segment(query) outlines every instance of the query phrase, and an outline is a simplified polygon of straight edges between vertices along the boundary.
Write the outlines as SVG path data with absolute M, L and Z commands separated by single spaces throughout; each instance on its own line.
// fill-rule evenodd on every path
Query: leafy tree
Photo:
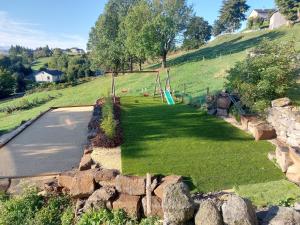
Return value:
M 285 15 L 287 19 L 293 22 L 297 21 L 299 17 L 300 5 L 300 0 L 275 0 L 276 3 L 278 7 L 280 12 L 284 15 Z
M 52 51 L 50 49 L 48 45 L 44 47 L 41 47 L 37 48 L 34 52 L 34 58 L 36 59 L 44 57 L 48 57 L 52 55 Z
M 237 30 L 241 27 L 241 22 L 247 19 L 245 14 L 250 7 L 247 5 L 246 0 L 223 0 L 223 4 L 220 10 L 219 22 L 224 26 L 226 32 L 233 32 Z
M 162 68 L 165 68 L 167 63 L 167 55 L 170 50 L 175 46 L 177 36 L 186 29 L 187 25 L 192 13 L 192 8 L 188 6 L 186 0 L 153 0 L 151 3 L 151 7 L 154 14 L 153 19 L 149 21 L 145 21 L 145 25 L 143 31 L 143 38 L 147 52 L 149 56 L 161 57 L 162 61 Z
M 231 69 L 227 72 L 229 73 L 227 87 L 229 90 L 238 92 L 240 95 L 243 103 L 253 111 L 263 112 L 265 108 L 269 106 L 270 101 L 280 97 L 284 97 L 289 89 L 295 84 L 296 78 L 299 73 L 299 61 L 297 58 L 297 54 L 294 48 L 294 42 L 278 44 L 265 40 L 260 44 L 259 44 L 245 60 L 236 64 L 234 68 Z
M 15 84 L 15 80 L 14 79 L 11 75 L 7 70 L 0 69 L 0 98 L 4 98 L 9 96 L 9 95 L 13 93 Z
M 211 38 L 212 28 L 209 24 L 204 18 L 195 16 L 193 17 L 192 17 L 187 27 L 187 29 L 184 33 L 184 39 L 183 46 L 188 49 L 198 48 L 206 43 Z
M 215 37 L 223 33 L 225 30 L 224 24 L 219 20 L 215 20 L 213 25 L 212 32 L 212 33 Z
M 117 71 L 125 65 L 126 54 L 125 47 L 125 37 L 121 35 L 120 29 L 120 25 L 124 19 L 127 14 L 130 7 L 133 6 L 136 0 L 109 0 L 105 6 L 104 14 L 101 14 L 98 20 L 95 25 L 91 30 L 88 44 L 88 48 L 90 51 L 90 57 L 92 61 L 92 65 L 94 69 L 98 69 L 99 67 L 103 67 L 108 70 L 113 70 Z

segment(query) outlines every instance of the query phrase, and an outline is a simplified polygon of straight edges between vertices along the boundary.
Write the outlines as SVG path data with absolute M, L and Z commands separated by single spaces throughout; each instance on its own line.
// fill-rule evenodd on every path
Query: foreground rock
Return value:
M 140 218 L 141 214 L 141 205 L 140 196 L 133 196 L 125 194 L 120 194 L 119 198 L 114 202 L 113 203 L 113 209 L 123 209 L 126 213 L 132 217 L 136 218 Z
M 156 217 L 163 218 L 163 212 L 161 204 L 161 200 L 160 198 L 156 196 L 152 196 L 151 199 L 151 213 L 146 216 L 151 216 Z M 146 198 L 145 196 L 142 200 L 142 203 L 144 215 L 146 215 L 147 210 L 146 203 Z
M 200 207 L 195 217 L 195 225 L 223 225 L 223 222 L 222 217 L 215 204 L 210 200 L 205 200 L 207 201 L 203 201 L 200 205 Z
M 116 185 L 115 178 L 119 175 L 119 171 L 118 170 L 110 169 L 102 169 L 100 170 L 95 172 L 94 177 L 95 181 L 98 183 L 102 186 L 114 186 Z
M 165 187 L 171 184 L 175 184 L 180 182 L 182 181 L 182 177 L 180 176 L 172 175 L 170 176 L 166 176 L 166 177 L 162 179 L 162 181 L 158 187 L 154 190 L 155 195 L 159 197 L 161 199 L 163 199 L 163 195 Z
M 254 136 L 256 141 L 261 140 L 270 140 L 276 138 L 276 132 L 272 125 L 270 125 L 266 123 L 263 123 L 256 126 L 255 125 L 254 132 Z
M 121 193 L 127 194 L 130 195 L 136 195 L 136 196 L 145 194 L 145 178 L 134 176 L 128 176 L 118 175 L 116 178 L 116 189 Z
M 72 197 L 77 198 L 83 198 L 88 197 L 95 191 L 94 172 L 93 170 L 89 170 L 85 171 L 78 171 L 74 177 L 70 188 L 70 193 Z
M 76 171 L 74 170 L 72 171 L 64 172 L 59 175 L 58 178 L 58 182 L 59 186 L 64 187 L 70 190 L 72 185 L 73 179 L 76 174 Z
M 164 223 L 167 224 L 182 224 L 192 219 L 194 215 L 194 203 L 190 196 L 190 194 L 187 186 L 183 183 L 177 183 L 175 184 L 171 184 L 167 186 L 166 187 L 164 191 L 162 204 L 164 215 Z
M 272 107 L 284 107 L 290 105 L 291 105 L 292 102 L 291 101 L 289 98 L 281 98 L 279 99 L 273 100 L 271 104 L 272 104 Z
M 278 142 L 276 150 L 276 161 L 277 163 L 280 167 L 282 171 L 282 172 L 286 172 L 289 166 L 290 166 L 294 163 L 293 162 L 290 157 L 289 152 L 289 148 L 286 146 Z
M 300 225 L 300 213 L 295 210 L 291 208 L 288 208 L 275 206 L 270 208 L 266 216 L 263 221 L 262 225 Z
M 91 169 L 91 167 L 93 163 L 93 161 L 91 157 L 91 154 L 84 154 L 82 158 L 81 159 L 79 167 L 79 170 L 82 171 Z
M 223 217 L 224 223 L 227 225 L 256 225 L 258 224 L 255 212 L 251 203 L 249 200 L 245 200 L 240 197 L 233 195 L 229 197 L 228 201 L 224 203 L 222 207 Z
M 98 210 L 102 208 L 107 208 L 111 209 L 111 204 L 110 202 L 116 195 L 117 194 L 115 189 L 113 188 L 101 188 L 97 190 L 87 199 L 87 200 L 83 208 L 83 211 L 86 212 L 91 209 Z

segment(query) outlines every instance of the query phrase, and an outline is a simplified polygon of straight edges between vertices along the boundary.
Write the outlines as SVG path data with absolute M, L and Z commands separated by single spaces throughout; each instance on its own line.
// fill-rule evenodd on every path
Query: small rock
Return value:
M 97 183 L 101 182 L 102 181 L 109 181 L 113 180 L 120 174 L 118 170 L 112 169 L 103 169 L 96 171 L 94 175 L 94 178 Z
M 72 182 L 74 177 L 76 173 L 76 171 L 74 170 L 70 171 L 61 173 L 58 177 L 58 182 L 59 186 L 64 187 L 70 190 L 71 188 Z
M 119 198 L 115 201 L 113 203 L 113 209 L 122 209 L 129 215 L 135 218 L 140 218 L 141 214 L 140 212 L 141 208 L 140 196 L 133 196 L 125 194 L 120 194 Z
M 10 183 L 9 179 L 0 179 L 0 192 L 6 192 L 8 189 L 10 185 Z
M 291 101 L 289 98 L 282 98 L 274 100 L 273 100 L 271 104 L 272 104 L 272 107 L 283 107 L 291 105 L 292 102 Z
M 144 213 L 144 215 L 149 216 L 163 218 L 163 213 L 161 200 L 160 198 L 156 196 L 152 196 L 151 199 L 151 213 L 150 215 L 146 215 L 147 211 L 146 201 L 146 197 L 145 196 L 142 200 L 142 204 Z
M 145 178 L 143 178 L 135 176 L 128 176 L 118 175 L 116 178 L 116 189 L 120 192 L 125 194 L 134 195 L 144 195 L 145 193 Z
M 164 223 L 167 224 L 183 224 L 193 218 L 194 214 L 194 203 L 191 197 L 187 186 L 183 183 L 177 183 L 175 184 L 170 184 L 166 186 L 164 191 L 162 205 L 164 216 Z
M 263 221 L 262 225 L 299 225 L 300 223 L 300 213 L 295 210 L 291 208 L 274 206 L 270 208 L 266 216 L 263 220 Z
M 228 201 L 223 204 L 222 207 L 223 216 L 224 222 L 226 225 L 256 225 L 258 224 L 255 212 L 251 202 L 248 200 L 242 198 L 235 195 L 231 195 L 233 196 L 229 197 Z
M 178 183 L 182 181 L 182 176 L 170 175 L 172 176 L 167 176 L 163 178 L 161 183 L 154 191 L 155 195 L 159 197 L 161 199 L 163 198 L 163 194 L 164 190 L 167 185 L 172 184 Z
M 81 171 L 77 172 L 72 181 L 72 183 L 70 189 L 70 194 L 75 198 L 83 198 L 88 197 L 94 192 L 95 188 L 94 175 L 94 171 L 92 170 L 87 170 L 85 171 Z
M 93 161 L 91 157 L 91 154 L 84 154 L 82 158 L 81 159 L 79 167 L 79 170 L 82 171 L 91 169 L 91 167 L 93 163 Z
M 116 190 L 113 188 L 101 188 L 97 190 L 87 199 L 87 200 L 83 208 L 83 212 L 86 212 L 91 209 L 98 210 L 102 208 L 106 208 L 107 202 L 112 199 L 116 196 Z
M 195 217 L 195 225 L 223 225 L 222 217 L 215 204 L 210 200 L 204 200 L 200 205 L 200 207 Z

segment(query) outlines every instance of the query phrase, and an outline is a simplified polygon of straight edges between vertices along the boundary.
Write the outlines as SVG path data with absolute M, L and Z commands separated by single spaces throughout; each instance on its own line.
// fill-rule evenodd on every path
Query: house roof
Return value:
M 255 11 L 259 13 L 264 14 L 276 11 L 273 9 L 255 9 L 252 11 Z
M 64 73 L 63 72 L 58 70 L 54 70 L 46 69 L 47 70 L 39 71 L 36 75 L 40 73 L 41 72 L 45 72 L 53 76 L 60 76 Z

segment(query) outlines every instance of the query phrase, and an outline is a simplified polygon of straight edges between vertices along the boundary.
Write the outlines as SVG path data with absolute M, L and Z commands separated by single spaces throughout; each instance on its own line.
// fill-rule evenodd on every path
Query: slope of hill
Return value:
M 206 92 L 206 88 L 209 87 L 211 91 L 216 91 L 222 89 L 226 78 L 226 71 L 236 63 L 246 57 L 248 51 L 265 38 L 274 41 L 281 41 L 294 40 L 296 43 L 296 47 L 300 52 L 300 24 L 292 28 L 284 28 L 273 31 L 260 31 L 249 33 L 243 33 L 221 36 L 200 49 L 172 57 L 169 61 L 172 88 L 176 91 L 183 91 L 184 84 L 186 87 L 186 91 L 193 97 L 197 99 L 202 97 Z M 37 107 L 28 110 L 18 111 L 8 115 L 4 113 L 0 113 L 0 132 L 5 132 L 12 129 L 20 124 L 23 120 L 27 120 L 34 117 L 52 106 L 91 104 L 100 96 L 107 95 L 110 89 L 111 81 L 111 77 L 107 75 L 96 79 L 88 83 L 74 87 L 56 91 L 52 91 L 32 94 L 20 99 L 12 100 L 4 103 L 0 103 L 0 108 L 17 104 L 24 99 L 29 99 L 37 98 L 44 95 L 55 95 L 60 92 L 60 97 Z M 137 96 L 144 92 L 153 93 L 155 82 L 155 74 L 128 74 L 124 75 L 120 74 L 116 79 L 116 89 L 118 95 L 123 96 Z M 292 90 L 293 98 L 300 103 L 300 88 Z M 166 80 L 166 72 L 162 70 L 161 74 L 162 82 Z M 44 58 L 41 63 L 45 63 Z
M 51 57 L 43 57 L 45 58 L 40 58 L 34 62 L 33 62 L 31 66 L 32 70 L 38 71 L 36 70 L 38 70 L 42 67 L 44 67 L 45 63 L 48 63 L 51 59 Z

